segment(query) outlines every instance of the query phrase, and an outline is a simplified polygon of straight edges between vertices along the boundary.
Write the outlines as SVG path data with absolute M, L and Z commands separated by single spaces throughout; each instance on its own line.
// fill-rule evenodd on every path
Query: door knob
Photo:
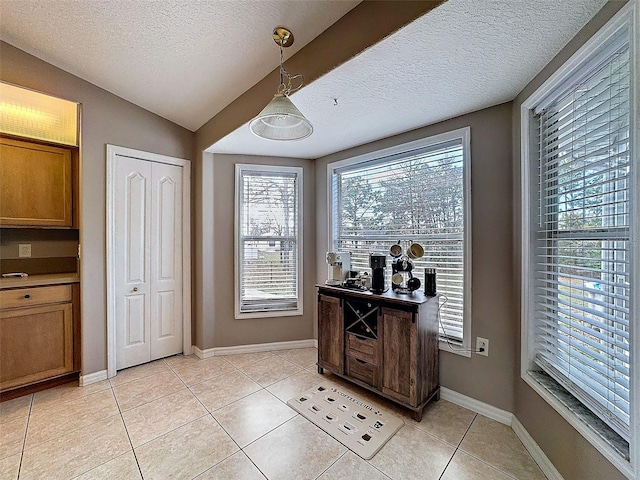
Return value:
M 134 287 L 133 290 L 133 292 L 137 292 L 138 291 L 138 287 Z

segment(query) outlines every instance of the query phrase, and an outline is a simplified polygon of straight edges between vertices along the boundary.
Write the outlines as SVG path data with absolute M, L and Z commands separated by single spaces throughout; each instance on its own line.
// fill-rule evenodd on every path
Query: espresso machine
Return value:
M 326 261 L 328 265 L 328 278 L 325 283 L 326 285 L 342 286 L 344 281 L 348 278 L 351 267 L 351 254 L 348 252 L 327 252 L 326 257 Z

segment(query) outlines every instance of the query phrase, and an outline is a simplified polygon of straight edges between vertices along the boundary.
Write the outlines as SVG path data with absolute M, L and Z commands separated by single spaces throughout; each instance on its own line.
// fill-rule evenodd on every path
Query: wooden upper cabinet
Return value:
M 70 149 L 4 138 L 0 138 L 0 226 L 18 226 L 73 227 L 73 157 Z

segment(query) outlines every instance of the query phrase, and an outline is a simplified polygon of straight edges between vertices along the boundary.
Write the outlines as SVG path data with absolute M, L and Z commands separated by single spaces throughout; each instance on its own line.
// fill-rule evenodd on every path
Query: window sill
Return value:
M 629 478 L 635 478 L 632 466 L 630 464 L 630 456 L 629 443 L 621 437 L 584 406 L 563 387 L 545 373 L 536 371 L 527 371 L 522 378 L 539 394 L 569 423 L 606 458 L 617 468 Z
M 274 310 L 266 311 L 244 312 L 236 312 L 235 317 L 236 320 L 248 319 L 261 318 L 275 318 L 293 316 L 302 316 L 303 312 L 302 308 L 299 308 L 295 310 Z

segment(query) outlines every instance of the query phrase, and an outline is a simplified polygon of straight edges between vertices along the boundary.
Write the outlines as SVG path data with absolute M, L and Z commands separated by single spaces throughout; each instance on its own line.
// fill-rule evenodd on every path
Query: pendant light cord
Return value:
M 282 94 L 288 96 L 295 92 L 301 88 L 304 82 L 304 78 L 302 74 L 289 74 L 284 67 L 284 52 L 283 41 L 279 42 L 280 54 L 280 81 L 277 93 Z M 300 81 L 295 87 L 292 82 L 292 81 Z

